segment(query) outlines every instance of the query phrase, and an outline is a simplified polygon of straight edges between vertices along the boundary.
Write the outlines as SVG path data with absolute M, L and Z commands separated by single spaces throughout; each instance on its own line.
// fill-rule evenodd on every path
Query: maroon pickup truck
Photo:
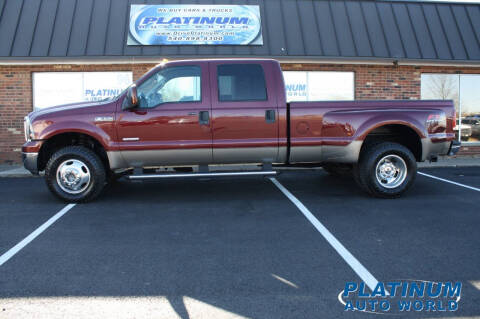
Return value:
M 455 139 L 454 131 L 456 116 L 453 101 L 359 101 L 287 102 L 283 78 L 279 63 L 273 60 L 245 59 L 222 59 L 218 60 L 196 60 L 168 62 L 155 67 L 114 99 L 100 102 L 70 104 L 34 111 L 24 118 L 26 142 L 22 147 L 24 166 L 34 174 L 44 170 L 48 187 L 57 196 L 65 201 L 74 202 L 91 200 L 100 194 L 106 183 L 122 173 L 129 179 L 202 176 L 215 176 L 256 174 L 263 175 L 276 174 L 276 166 L 321 166 L 329 173 L 335 175 L 351 174 L 362 189 L 375 196 L 388 198 L 401 196 L 412 184 L 416 175 L 416 161 L 435 160 L 438 155 L 454 154 L 460 145 Z M 263 164 L 263 170 L 233 172 L 209 171 L 209 164 Z M 177 167 L 176 173 L 145 173 L 152 167 Z M 195 168 L 195 172 L 185 172 L 188 167 Z

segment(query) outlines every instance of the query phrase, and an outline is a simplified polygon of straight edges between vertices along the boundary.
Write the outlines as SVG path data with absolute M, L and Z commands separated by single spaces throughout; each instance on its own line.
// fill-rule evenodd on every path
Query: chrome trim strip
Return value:
M 114 120 L 113 117 L 114 116 L 97 116 L 99 117 L 95 117 L 94 122 L 110 122 Z
M 262 175 L 264 176 L 277 175 L 277 171 L 254 171 L 250 172 L 222 172 L 200 173 L 176 174 L 157 174 L 135 175 L 131 175 L 126 177 L 132 180 L 145 179 L 168 178 L 174 178 L 197 177 L 210 177 L 233 176 L 245 176 Z
M 140 139 L 137 137 L 130 137 L 126 138 L 122 138 L 123 141 L 137 141 Z

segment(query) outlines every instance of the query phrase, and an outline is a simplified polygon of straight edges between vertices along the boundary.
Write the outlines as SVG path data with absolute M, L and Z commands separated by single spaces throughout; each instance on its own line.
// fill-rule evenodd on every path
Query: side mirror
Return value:
M 128 90 L 125 98 L 122 105 L 122 109 L 125 110 L 129 110 L 134 108 L 138 106 L 138 102 L 137 89 L 135 84 L 131 85 Z

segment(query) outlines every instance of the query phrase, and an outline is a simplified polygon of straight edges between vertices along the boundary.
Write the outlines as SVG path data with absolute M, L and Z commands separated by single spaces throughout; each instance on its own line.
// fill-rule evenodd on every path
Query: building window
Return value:
M 341 72 L 319 71 L 284 71 L 283 74 L 285 82 L 287 97 L 287 102 L 294 101 L 349 100 L 354 100 L 354 72 Z
M 455 106 L 457 113 L 457 121 L 456 134 L 457 138 L 465 142 L 480 142 L 480 126 L 478 120 L 480 120 L 480 75 L 472 74 L 428 74 L 426 73 L 421 75 L 421 99 L 450 99 L 454 101 Z
M 127 87 L 132 83 L 132 72 L 123 71 L 121 72 L 34 72 L 32 77 L 33 81 L 33 105 L 34 109 L 39 109 L 52 106 L 76 102 L 91 101 L 99 101 L 114 97 L 121 93 Z
M 226 64 L 224 65 L 219 65 L 217 69 L 218 77 L 218 94 L 219 101 L 225 102 L 234 101 L 263 101 L 267 100 L 265 78 L 262 66 L 258 64 Z

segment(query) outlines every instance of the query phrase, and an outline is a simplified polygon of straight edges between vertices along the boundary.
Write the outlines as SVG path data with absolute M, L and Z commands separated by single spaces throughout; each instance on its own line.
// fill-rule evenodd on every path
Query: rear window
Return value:
M 218 87 L 219 95 L 218 100 L 222 102 L 235 101 L 262 101 L 267 100 L 267 95 L 264 72 L 262 66 L 258 64 L 226 64 L 217 66 Z

